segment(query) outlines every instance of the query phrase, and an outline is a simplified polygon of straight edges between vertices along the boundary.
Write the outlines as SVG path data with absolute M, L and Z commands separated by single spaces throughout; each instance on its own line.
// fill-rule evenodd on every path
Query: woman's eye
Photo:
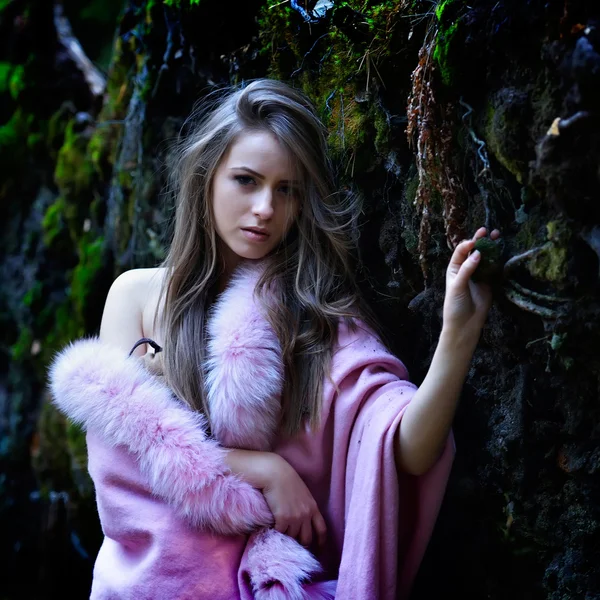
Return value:
M 255 180 L 251 177 L 246 175 L 237 175 L 236 177 L 235 175 L 235 180 L 243 186 L 253 184 Z
M 297 193 L 296 189 L 290 186 L 284 185 L 285 186 L 280 186 L 279 191 L 283 194 L 292 197 L 296 197 Z

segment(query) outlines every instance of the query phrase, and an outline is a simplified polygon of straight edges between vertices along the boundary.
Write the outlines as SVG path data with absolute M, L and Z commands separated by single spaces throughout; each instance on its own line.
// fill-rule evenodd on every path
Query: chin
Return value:
M 246 248 L 236 248 L 232 249 L 236 255 L 243 259 L 248 260 L 259 260 L 266 257 L 272 250 L 272 248 Z

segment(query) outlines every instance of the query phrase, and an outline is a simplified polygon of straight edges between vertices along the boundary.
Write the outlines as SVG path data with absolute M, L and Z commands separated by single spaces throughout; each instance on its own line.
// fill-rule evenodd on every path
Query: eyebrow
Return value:
M 265 178 L 265 176 L 261 174 L 246 166 L 237 166 L 235 167 L 231 167 L 230 170 L 244 170 L 250 173 L 263 181 Z M 295 180 L 281 180 L 280 183 L 282 183 L 298 185 L 299 182 Z

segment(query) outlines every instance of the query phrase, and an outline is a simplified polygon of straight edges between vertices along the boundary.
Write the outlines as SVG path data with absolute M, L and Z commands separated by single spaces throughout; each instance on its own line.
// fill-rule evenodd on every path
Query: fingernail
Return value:
M 471 256 L 474 261 L 476 262 L 480 260 L 481 255 L 479 251 L 480 250 L 475 250 Z

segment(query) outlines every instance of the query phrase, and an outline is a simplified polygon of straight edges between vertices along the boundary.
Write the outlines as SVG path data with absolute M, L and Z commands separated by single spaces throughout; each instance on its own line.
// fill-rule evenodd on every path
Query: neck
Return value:
M 226 244 L 220 242 L 219 247 L 219 251 L 222 267 L 222 271 L 217 282 L 217 293 L 221 293 L 224 291 L 228 284 L 234 271 L 243 259 L 232 251 Z

